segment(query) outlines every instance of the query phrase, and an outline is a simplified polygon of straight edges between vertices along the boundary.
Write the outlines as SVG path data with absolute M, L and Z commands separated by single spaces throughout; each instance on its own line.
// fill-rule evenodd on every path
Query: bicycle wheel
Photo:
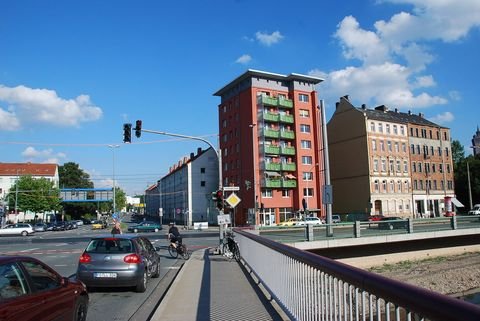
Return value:
M 233 257 L 234 257 L 236 261 L 240 261 L 240 251 L 237 243 L 235 242 L 234 246 Z
M 170 244 L 168 248 L 169 254 L 172 256 L 170 257 L 177 258 L 178 256 L 178 252 L 177 252 L 175 247 L 174 247 Z
M 233 257 L 233 253 L 231 252 L 229 247 L 227 243 L 223 244 L 223 246 L 222 250 L 223 256 L 224 256 L 231 260 Z
M 187 248 L 186 245 L 182 244 L 182 255 L 183 259 L 188 260 L 190 257 L 190 253 Z

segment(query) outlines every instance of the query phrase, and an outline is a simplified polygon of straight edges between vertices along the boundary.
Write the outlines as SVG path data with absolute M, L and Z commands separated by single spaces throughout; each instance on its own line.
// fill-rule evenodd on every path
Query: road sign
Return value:
M 332 185 L 324 185 L 323 194 L 323 203 L 326 204 L 333 204 L 333 196 Z
M 241 189 L 237 186 L 227 186 L 222 188 L 224 189 L 222 190 L 227 191 L 238 191 Z
M 241 201 L 241 200 L 235 193 L 231 193 L 226 199 L 226 202 L 233 208 L 237 206 Z
M 218 224 L 231 224 L 231 218 L 229 214 L 225 214 L 223 215 L 219 215 L 217 216 L 218 220 Z

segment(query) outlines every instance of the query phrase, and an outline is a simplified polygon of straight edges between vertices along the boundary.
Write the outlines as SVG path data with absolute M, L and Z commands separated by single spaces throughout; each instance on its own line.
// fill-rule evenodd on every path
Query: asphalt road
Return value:
M 167 249 L 166 230 L 155 233 L 144 233 L 154 245 L 160 247 L 161 263 L 161 271 L 160 278 L 150 279 L 145 293 L 137 293 L 132 289 L 114 288 L 96 289 L 90 292 L 90 302 L 87 320 L 92 321 L 117 320 L 147 320 L 166 291 L 183 264 L 183 259 L 174 259 L 169 256 Z M 37 233 L 33 236 L 23 237 L 19 236 L 13 237 L 0 237 L 0 253 L 4 255 L 24 255 L 38 258 L 53 268 L 60 274 L 67 277 L 74 275 L 77 267 L 78 259 L 92 236 L 108 233 L 108 230 L 93 231 L 90 226 L 86 225 L 70 231 L 46 232 Z M 203 232 L 183 232 L 185 242 L 191 250 L 195 250 L 218 245 L 218 232 Z

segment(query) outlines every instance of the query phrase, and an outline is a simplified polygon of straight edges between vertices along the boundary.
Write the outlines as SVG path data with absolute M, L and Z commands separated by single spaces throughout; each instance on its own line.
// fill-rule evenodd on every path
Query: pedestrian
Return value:
M 117 221 L 116 221 L 113 228 L 112 229 L 111 233 L 112 235 L 117 234 L 122 234 L 122 229 L 121 231 L 120 223 Z

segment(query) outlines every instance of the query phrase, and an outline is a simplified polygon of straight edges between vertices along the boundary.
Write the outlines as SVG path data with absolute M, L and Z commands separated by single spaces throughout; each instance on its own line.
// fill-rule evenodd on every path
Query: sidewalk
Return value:
M 216 321 L 233 320 L 257 321 L 268 320 L 283 320 L 249 276 L 245 273 L 240 264 L 234 260 L 230 261 L 221 255 L 213 255 L 210 249 L 193 252 L 191 258 L 186 262 L 154 314 L 150 321 L 195 321 L 212 320 Z

